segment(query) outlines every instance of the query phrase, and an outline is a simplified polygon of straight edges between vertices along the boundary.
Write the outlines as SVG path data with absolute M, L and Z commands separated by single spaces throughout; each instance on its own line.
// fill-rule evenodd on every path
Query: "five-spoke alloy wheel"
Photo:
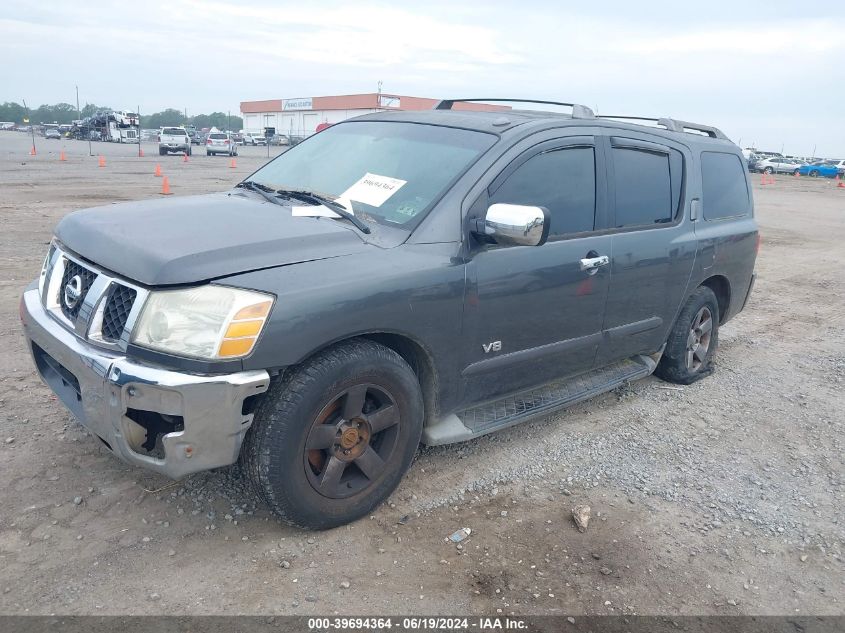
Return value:
M 654 374 L 665 380 L 680 384 L 690 384 L 712 372 L 712 359 L 718 344 L 719 304 L 714 292 L 708 286 L 700 286 L 689 298 L 681 311 L 669 336 L 662 356 Z
M 313 356 L 275 380 L 259 405 L 241 451 L 241 460 L 257 493 L 280 518 L 296 526 L 324 529 L 348 523 L 368 514 L 395 489 L 411 462 L 419 444 L 423 421 L 423 400 L 418 378 L 406 361 L 395 351 L 371 340 L 355 339 L 337 345 Z

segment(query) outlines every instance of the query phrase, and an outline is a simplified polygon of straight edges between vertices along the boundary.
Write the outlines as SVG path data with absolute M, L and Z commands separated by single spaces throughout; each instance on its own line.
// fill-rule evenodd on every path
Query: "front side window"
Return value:
M 593 147 L 574 147 L 548 151 L 534 156 L 526 161 L 507 177 L 490 198 L 490 203 L 507 203 L 545 207 L 551 215 L 550 237 L 589 231 L 595 229 L 596 185 L 595 152 Z
M 702 152 L 701 157 L 702 185 L 702 198 L 703 216 L 705 220 L 711 220 L 748 214 L 750 207 L 749 195 L 746 180 L 745 171 L 739 158 L 734 154 L 718 152 Z
M 631 147 L 612 147 L 615 197 L 615 224 L 617 228 L 667 223 L 672 221 L 674 213 L 669 154 Z
M 282 154 L 250 177 L 254 181 L 276 189 L 303 190 L 335 198 L 350 199 L 355 213 L 378 222 L 409 229 L 416 225 L 451 183 L 496 142 L 497 136 L 482 132 L 431 125 L 399 122 L 359 121 L 334 125 L 311 137 Z

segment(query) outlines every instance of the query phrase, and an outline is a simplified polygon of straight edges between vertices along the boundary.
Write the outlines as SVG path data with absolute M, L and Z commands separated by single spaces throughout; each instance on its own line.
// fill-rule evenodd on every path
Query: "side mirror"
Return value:
M 476 233 L 492 238 L 497 244 L 508 245 L 537 246 L 545 243 L 548 237 L 550 225 L 550 218 L 549 213 L 544 207 L 501 203 L 497 203 L 489 206 L 484 220 L 477 221 Z

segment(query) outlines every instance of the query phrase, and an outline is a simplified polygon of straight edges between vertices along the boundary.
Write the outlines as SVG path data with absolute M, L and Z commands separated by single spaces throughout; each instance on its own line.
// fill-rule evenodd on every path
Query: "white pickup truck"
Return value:
M 159 134 L 159 155 L 166 155 L 172 152 L 182 152 L 189 156 L 191 155 L 191 141 L 187 131 L 184 127 L 163 127 Z

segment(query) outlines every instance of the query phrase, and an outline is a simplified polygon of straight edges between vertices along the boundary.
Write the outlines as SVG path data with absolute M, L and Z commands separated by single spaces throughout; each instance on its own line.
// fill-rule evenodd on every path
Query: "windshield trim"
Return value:
M 474 128 L 455 125 L 438 124 L 414 121 L 377 119 L 375 120 L 358 117 L 331 125 L 332 129 L 344 125 L 350 125 L 368 123 L 415 125 L 460 130 L 486 135 L 495 139 L 487 148 L 482 150 L 474 159 L 469 161 L 462 170 L 456 173 L 454 177 L 446 183 L 438 194 L 418 213 L 409 222 L 402 224 L 384 221 L 383 217 L 377 214 L 366 214 L 377 226 L 400 230 L 412 234 L 432 211 L 473 166 L 477 164 L 481 159 L 496 146 L 501 139 L 501 134 L 496 131 L 479 130 Z M 254 180 L 254 175 L 285 154 L 284 152 L 263 165 L 243 179 L 245 180 Z M 301 145 L 310 141 L 317 134 L 312 134 L 297 145 Z M 293 146 L 286 151 L 293 150 L 297 146 Z

